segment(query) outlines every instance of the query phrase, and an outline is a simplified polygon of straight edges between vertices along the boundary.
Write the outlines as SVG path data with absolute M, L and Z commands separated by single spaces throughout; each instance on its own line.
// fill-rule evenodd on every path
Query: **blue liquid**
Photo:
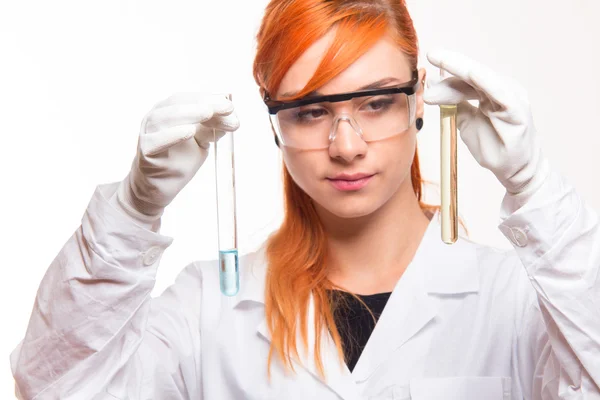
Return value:
M 227 296 L 233 296 L 237 294 L 239 289 L 238 253 L 237 249 L 230 249 L 232 250 L 219 251 L 219 265 L 220 285 L 220 289 L 223 294 Z

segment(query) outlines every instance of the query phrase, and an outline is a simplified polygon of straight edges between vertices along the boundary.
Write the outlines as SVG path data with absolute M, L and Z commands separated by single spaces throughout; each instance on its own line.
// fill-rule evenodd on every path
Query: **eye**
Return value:
M 311 121 L 316 120 L 326 115 L 327 111 L 323 108 L 310 108 L 308 109 L 299 110 L 296 114 L 296 119 L 300 122 L 307 122 Z
M 375 99 L 371 100 L 364 104 L 362 108 L 366 111 L 383 111 L 389 108 L 394 102 L 393 97 L 380 97 Z

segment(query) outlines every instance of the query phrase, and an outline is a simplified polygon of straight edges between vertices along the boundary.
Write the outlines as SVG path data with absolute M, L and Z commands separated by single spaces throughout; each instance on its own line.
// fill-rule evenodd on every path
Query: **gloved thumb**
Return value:
M 426 104 L 433 105 L 445 105 L 458 104 L 467 100 L 479 99 L 479 96 L 476 90 L 465 82 L 458 78 L 454 77 L 450 77 L 436 84 L 429 84 L 427 89 L 423 95 L 423 99 Z

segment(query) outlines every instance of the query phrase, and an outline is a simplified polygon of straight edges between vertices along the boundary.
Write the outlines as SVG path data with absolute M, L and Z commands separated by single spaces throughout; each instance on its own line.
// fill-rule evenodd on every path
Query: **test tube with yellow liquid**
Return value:
M 440 157 L 440 161 L 441 211 L 441 234 L 443 242 L 449 244 L 455 243 L 458 237 L 457 186 L 457 126 L 456 122 L 457 114 L 457 104 L 440 105 L 440 148 L 441 152 Z M 440 69 L 440 78 L 443 80 L 449 76 L 445 70 Z

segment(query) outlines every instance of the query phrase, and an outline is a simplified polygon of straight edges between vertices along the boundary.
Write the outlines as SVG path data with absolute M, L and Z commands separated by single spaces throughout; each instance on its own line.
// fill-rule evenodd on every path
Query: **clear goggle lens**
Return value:
M 317 103 L 281 110 L 276 115 L 270 115 L 272 125 L 279 140 L 284 146 L 302 149 L 321 149 L 328 148 L 335 137 L 339 123 L 343 120 L 347 120 L 361 138 L 367 142 L 380 140 L 406 132 L 415 121 L 415 95 L 408 95 L 404 93 L 396 93 L 367 97 L 358 97 L 348 101 L 332 103 L 328 102 Z

